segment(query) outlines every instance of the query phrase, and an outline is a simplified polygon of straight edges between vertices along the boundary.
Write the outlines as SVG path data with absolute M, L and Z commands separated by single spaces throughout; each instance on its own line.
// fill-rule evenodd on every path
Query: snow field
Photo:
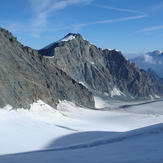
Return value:
M 41 163 L 46 162 L 112 162 L 124 162 L 128 161 L 143 162 L 158 162 L 163 160 L 162 152 L 163 150 L 163 128 L 162 101 L 142 105 L 134 106 L 123 109 L 113 109 L 125 103 L 115 102 L 108 103 L 97 97 L 95 98 L 97 111 L 79 107 L 72 103 L 67 101 L 63 101 L 59 103 L 57 110 L 40 101 L 31 105 L 31 110 L 26 110 L 22 109 L 12 110 L 10 106 L 6 106 L 4 109 L 0 109 L 0 145 L 1 143 L 0 152 L 0 162 L 37 162 Z M 102 111 L 104 107 L 112 108 L 112 111 Z M 153 113 L 152 107 L 156 111 Z M 23 154 L 22 152 L 27 152 Z

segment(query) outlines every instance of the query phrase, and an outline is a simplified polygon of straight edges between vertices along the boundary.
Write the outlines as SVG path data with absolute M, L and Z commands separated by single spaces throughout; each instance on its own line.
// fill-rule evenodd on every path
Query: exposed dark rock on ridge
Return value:
M 129 61 L 122 55 L 120 51 L 112 50 L 107 49 L 103 50 L 97 47 L 86 40 L 84 40 L 80 34 L 70 34 L 65 37 L 74 36 L 74 38 L 66 41 L 61 40 L 48 46 L 48 48 L 44 48 L 39 51 L 43 56 L 55 56 L 51 60 L 61 69 L 65 72 L 70 76 L 79 82 L 83 83 L 91 90 L 98 92 L 98 93 L 107 95 L 111 97 L 116 92 L 112 91 L 116 88 L 122 96 L 140 98 L 148 98 L 155 95 L 162 96 L 163 94 L 163 85 L 153 77 L 143 70 L 141 70 L 133 63 Z
M 38 52 L 34 50 L 29 47 L 24 46 L 18 42 L 16 38 L 13 37 L 11 33 L 1 28 L 0 29 L 0 107 L 4 107 L 6 104 L 10 104 L 12 106 L 16 108 L 28 108 L 30 104 L 39 99 L 50 105 L 55 107 L 59 100 L 67 100 L 75 102 L 76 104 L 88 107 L 94 107 L 94 99 L 92 93 L 89 92 L 88 89 L 71 78 L 64 72 L 55 66 L 54 62 L 52 62 L 49 58 L 41 56 Z

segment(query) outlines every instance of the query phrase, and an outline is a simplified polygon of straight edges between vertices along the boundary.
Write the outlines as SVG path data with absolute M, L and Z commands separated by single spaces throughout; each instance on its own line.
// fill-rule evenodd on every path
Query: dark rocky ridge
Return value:
M 16 38 L 13 37 L 11 33 L 1 28 L 0 29 L 0 107 L 4 107 L 6 104 L 10 104 L 12 106 L 16 108 L 28 108 L 30 104 L 40 99 L 41 100 L 50 105 L 56 107 L 58 100 L 68 100 L 76 103 L 76 104 L 88 107 L 94 107 L 94 99 L 92 93 L 88 91 L 89 90 L 71 78 L 64 72 L 55 66 L 54 62 L 50 59 L 42 56 L 36 51 L 19 43 Z
M 122 55 L 120 51 L 112 50 L 107 49 L 103 50 L 97 47 L 86 40 L 84 40 L 80 34 L 69 34 L 68 36 L 72 35 L 76 38 L 66 41 L 62 41 L 62 40 L 52 44 L 48 48 L 44 48 L 39 51 L 43 56 L 55 56 L 51 59 L 55 64 L 55 65 L 61 69 L 77 81 L 85 84 L 90 90 L 98 92 L 100 94 L 106 94 L 110 96 L 112 95 L 112 91 L 115 87 L 125 94 L 127 98 L 132 97 L 139 98 L 143 98 L 145 99 L 155 95 L 162 96 L 163 94 L 163 85 L 153 77 L 145 71 L 140 69 L 133 63 L 129 61 Z

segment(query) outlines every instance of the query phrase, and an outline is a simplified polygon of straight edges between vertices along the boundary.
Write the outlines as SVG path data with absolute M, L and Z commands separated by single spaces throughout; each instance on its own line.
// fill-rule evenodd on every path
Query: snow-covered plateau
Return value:
M 9 106 L 0 109 L 0 163 L 6 163 L 66 163 L 103 163 L 126 162 L 135 162 L 133 163 L 142 162 L 163 162 L 163 106 L 163 101 L 149 101 L 145 103 L 138 102 L 128 103 L 117 101 L 104 101 L 98 97 L 95 97 L 95 102 L 96 109 L 93 110 L 76 106 L 74 103 L 66 101 L 61 101 L 56 109 L 53 108 L 41 101 L 31 104 L 30 110 L 20 109 L 14 110 Z

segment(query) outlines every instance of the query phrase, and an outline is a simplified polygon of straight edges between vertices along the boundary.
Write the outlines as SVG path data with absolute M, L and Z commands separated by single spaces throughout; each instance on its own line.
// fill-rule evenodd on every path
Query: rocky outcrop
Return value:
M 76 104 L 88 107 L 94 107 L 94 101 L 92 93 L 85 87 L 81 84 L 77 83 L 75 80 L 70 77 L 62 70 L 55 66 L 55 63 L 49 58 L 42 56 L 36 51 L 29 47 L 24 46 L 18 42 L 16 38 L 14 38 L 10 32 L 0 28 L 0 107 L 3 107 L 7 104 L 11 104 L 10 105 L 16 108 L 28 108 L 30 104 L 39 99 L 50 105 L 55 107 L 59 100 L 67 100 L 75 102 Z
M 97 47 L 86 40 L 84 40 L 80 34 L 74 34 L 70 33 L 63 39 L 57 42 L 51 44 L 38 52 L 44 56 L 53 56 L 50 60 L 54 62 L 54 64 L 65 72 L 71 77 L 87 86 L 91 91 L 103 95 L 111 97 L 116 96 L 136 98 L 148 98 L 155 95 L 162 96 L 163 94 L 163 85 L 159 83 L 156 79 L 143 70 L 141 70 L 133 63 L 129 61 L 122 55 L 120 51 L 114 50 L 109 50 L 107 49 L 103 50 Z M 64 39 L 66 38 L 74 38 L 72 39 Z

